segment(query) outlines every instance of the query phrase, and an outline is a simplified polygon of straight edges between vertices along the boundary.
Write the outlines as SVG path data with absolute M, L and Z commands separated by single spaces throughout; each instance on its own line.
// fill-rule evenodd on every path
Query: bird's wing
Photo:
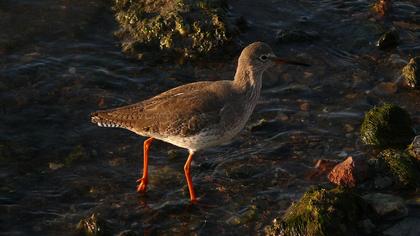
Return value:
M 158 134 L 162 136 L 170 135 L 183 136 L 193 135 L 200 132 L 211 124 L 215 124 L 219 123 L 221 118 L 220 113 L 225 105 L 226 98 L 222 97 L 214 88 L 215 82 L 197 82 L 177 87 L 144 101 L 134 104 L 114 109 L 97 112 L 92 115 L 92 120 L 96 123 L 101 122 L 105 126 L 113 126 L 126 128 L 140 134 L 149 135 Z

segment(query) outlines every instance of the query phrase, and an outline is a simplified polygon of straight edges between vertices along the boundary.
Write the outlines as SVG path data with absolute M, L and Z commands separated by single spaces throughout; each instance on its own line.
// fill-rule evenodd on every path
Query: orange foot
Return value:
M 148 180 L 147 182 L 147 178 L 141 178 L 139 179 L 135 182 L 140 183 L 137 187 L 137 192 L 142 193 L 146 192 L 147 184 Z

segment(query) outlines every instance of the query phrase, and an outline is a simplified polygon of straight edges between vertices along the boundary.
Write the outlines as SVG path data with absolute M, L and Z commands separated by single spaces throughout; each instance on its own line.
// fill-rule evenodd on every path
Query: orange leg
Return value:
M 138 179 L 137 182 L 137 183 L 141 183 L 137 186 L 137 192 L 146 192 L 147 185 L 148 181 L 148 168 L 149 150 L 150 146 L 154 138 L 149 138 L 144 142 L 143 147 L 144 145 L 144 157 L 143 162 L 144 160 L 143 169 L 143 173 L 142 178 Z
M 184 166 L 185 177 L 186 177 L 187 182 L 189 190 L 190 195 L 190 199 L 192 203 L 195 203 L 197 201 L 195 193 L 193 186 L 192 179 L 190 173 L 190 167 L 192 160 L 193 154 L 194 154 L 191 150 L 188 157 L 188 158 Z

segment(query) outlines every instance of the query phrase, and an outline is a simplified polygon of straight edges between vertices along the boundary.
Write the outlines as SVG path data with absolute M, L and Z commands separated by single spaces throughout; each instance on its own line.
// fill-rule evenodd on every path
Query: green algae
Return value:
M 414 158 L 405 152 L 394 149 L 387 149 L 378 154 L 378 159 L 384 163 L 385 171 L 391 174 L 398 186 L 405 187 L 413 187 L 417 186 L 420 182 L 420 178 L 419 171 L 418 167 Z
M 360 135 L 362 142 L 366 144 L 384 148 L 385 147 L 404 147 L 410 143 L 415 134 L 412 128 L 412 124 L 411 119 L 407 111 L 393 104 L 386 103 L 381 106 L 375 107 L 367 112 L 366 113 L 361 128 Z
M 273 221 L 273 225 L 265 228 L 265 235 L 280 235 L 313 236 L 336 235 L 356 235 L 357 230 L 355 226 L 366 217 L 365 213 L 366 205 L 362 198 L 353 192 L 339 188 L 329 190 L 322 188 L 315 188 L 306 192 L 299 201 L 291 205 L 281 219 L 277 219 Z
M 418 57 L 411 58 L 409 62 L 402 70 L 402 75 L 407 85 L 412 88 L 419 88 L 420 86 L 420 56 L 416 56 Z
M 153 55 L 149 51 L 158 50 L 162 52 L 160 55 L 171 56 L 175 55 L 190 59 L 195 57 L 214 52 L 229 41 L 229 30 L 225 22 L 226 2 L 222 0 L 213 0 L 201 1 L 183 0 L 171 1 L 159 0 L 155 1 L 151 0 L 115 0 L 115 17 L 121 28 L 116 32 L 116 36 L 121 39 L 123 51 L 142 59 L 145 55 Z

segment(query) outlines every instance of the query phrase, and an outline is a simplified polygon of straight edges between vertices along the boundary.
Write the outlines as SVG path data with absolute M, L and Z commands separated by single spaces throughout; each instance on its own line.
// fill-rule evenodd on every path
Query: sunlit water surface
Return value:
M 183 173 L 186 151 L 162 142 L 155 142 L 151 149 L 149 190 L 145 196 L 135 193 L 136 181 L 140 174 L 143 138 L 124 130 L 99 128 L 90 123 L 89 115 L 92 111 L 129 104 L 150 97 L 168 89 L 186 83 L 201 80 L 233 79 L 237 58 L 233 56 L 221 61 L 179 65 L 165 63 L 156 65 L 131 59 L 122 53 L 112 33 L 118 28 L 113 19 L 110 1 L 54 0 L 33 1 L 17 0 L 0 1 L 0 139 L 2 146 L 0 212 L 0 227 L 3 235 L 37 234 L 42 235 L 75 234 L 77 222 L 95 212 L 107 221 L 113 233 L 128 230 L 148 234 L 178 235 L 251 234 L 261 233 L 263 229 L 274 217 L 279 215 L 310 186 L 325 183 L 325 178 L 309 178 L 308 174 L 317 159 L 343 160 L 348 155 L 356 156 L 365 155 L 365 149 L 358 139 L 358 131 L 364 111 L 384 101 L 390 101 L 406 108 L 412 116 L 418 131 L 420 124 L 420 93 L 401 88 L 395 94 L 373 89 L 380 83 L 395 81 L 409 58 L 419 54 L 420 44 L 419 6 L 413 1 L 400 1 L 394 4 L 394 13 L 385 21 L 375 20 L 369 9 L 369 1 L 230 1 L 231 16 L 244 16 L 248 24 L 247 30 L 235 39 L 244 45 L 257 40 L 265 41 L 271 44 L 279 56 L 313 64 L 308 68 L 289 66 L 272 69 L 265 74 L 262 97 L 246 129 L 228 145 L 207 150 L 196 156 L 192 166 L 193 181 L 200 200 L 198 205 L 191 206 L 188 201 L 188 191 Z M 318 33 L 318 39 L 297 43 L 275 43 L 275 36 L 278 29 L 296 29 Z M 382 33 L 393 26 L 400 31 L 401 44 L 395 49 L 379 52 L 374 43 Z

